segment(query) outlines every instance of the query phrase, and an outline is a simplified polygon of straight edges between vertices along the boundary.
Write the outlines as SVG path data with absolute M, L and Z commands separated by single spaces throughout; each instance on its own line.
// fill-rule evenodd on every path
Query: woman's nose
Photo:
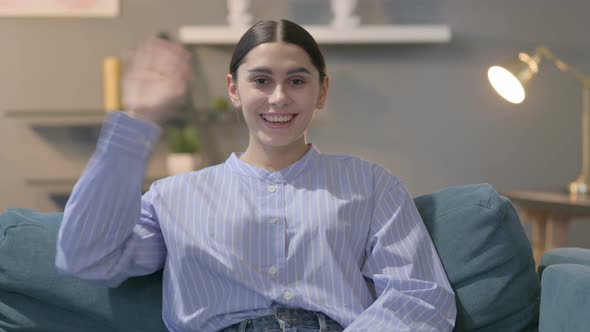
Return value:
M 281 84 L 277 84 L 269 97 L 269 104 L 276 108 L 282 108 L 288 105 L 288 97 L 283 85 Z

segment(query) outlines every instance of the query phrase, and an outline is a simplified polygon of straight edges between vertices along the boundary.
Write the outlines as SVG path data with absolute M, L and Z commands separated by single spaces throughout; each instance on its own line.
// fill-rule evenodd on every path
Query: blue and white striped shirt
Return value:
M 274 172 L 258 168 L 240 161 L 239 154 L 233 154 L 222 164 L 156 181 L 142 198 L 141 189 L 147 161 L 160 133 L 159 127 L 131 118 L 120 111 L 107 116 L 94 154 L 74 189 L 66 208 L 58 239 L 56 263 L 59 269 L 86 279 L 105 281 L 113 286 L 132 276 L 145 275 L 164 268 L 163 301 L 163 320 L 170 331 L 216 331 L 245 319 L 272 314 L 273 304 L 322 312 L 351 331 L 451 331 L 456 313 L 454 295 L 431 240 L 410 196 L 401 182 L 380 166 L 355 157 L 321 154 L 313 145 L 303 158 L 283 170 Z

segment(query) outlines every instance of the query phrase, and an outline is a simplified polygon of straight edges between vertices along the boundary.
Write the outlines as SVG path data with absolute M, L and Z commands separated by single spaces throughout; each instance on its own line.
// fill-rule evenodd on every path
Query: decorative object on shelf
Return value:
M 535 52 L 531 55 L 524 53 L 519 53 L 518 58 L 502 66 L 493 66 L 488 69 L 488 78 L 493 87 L 503 98 L 512 103 L 519 104 L 525 99 L 525 89 L 528 83 L 535 75 L 538 72 L 540 63 L 543 58 L 550 60 L 561 72 L 569 74 L 575 78 L 580 84 L 582 92 L 582 169 L 580 174 L 576 180 L 570 183 L 568 189 L 571 194 L 590 194 L 590 79 L 574 69 L 568 64 L 558 58 L 546 46 L 541 46 L 536 48 Z
M 119 59 L 111 56 L 104 59 L 103 64 L 103 88 L 104 108 L 105 112 L 108 112 L 116 110 L 122 110 L 121 93 L 121 63 Z
M 359 17 L 353 14 L 357 6 L 358 0 L 331 0 L 332 24 L 303 25 L 320 45 L 395 44 L 448 43 L 451 39 L 451 31 L 449 25 L 437 24 L 368 25 L 361 26 Z M 217 45 L 234 46 L 247 28 L 252 24 L 252 15 L 248 12 L 251 0 L 227 0 L 228 15 L 227 20 L 229 26 L 223 25 L 207 25 L 181 26 L 179 30 L 179 41 L 186 44 L 203 45 Z
M 166 167 L 169 175 L 175 175 L 188 172 L 199 169 L 203 166 L 203 158 L 200 152 L 200 140 L 196 129 L 194 126 L 186 125 L 181 125 L 168 128 L 167 135 L 168 146 L 170 151 L 166 158 Z
M 360 23 L 360 18 L 353 14 L 356 7 L 357 1 L 355 0 L 331 0 L 331 9 L 333 16 L 331 23 L 332 27 L 339 29 L 353 28 L 358 26 Z
M 252 16 L 249 12 L 249 8 L 252 0 L 227 0 L 227 4 L 228 14 L 227 19 L 228 25 L 232 28 L 243 30 L 247 29 L 252 23 Z
M 4 16 L 9 17 L 114 17 L 118 16 L 120 7 L 119 0 L 36 0 L 32 1 L 12 0 L 0 0 L 0 17 Z

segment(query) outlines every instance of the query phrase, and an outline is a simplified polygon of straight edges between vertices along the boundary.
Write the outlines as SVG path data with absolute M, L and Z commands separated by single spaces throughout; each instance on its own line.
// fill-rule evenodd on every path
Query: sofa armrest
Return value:
M 509 200 L 501 196 L 488 184 L 473 185 L 450 187 L 443 190 L 416 198 L 415 203 L 432 239 L 456 296 L 457 312 L 455 331 L 529 331 L 531 327 L 538 327 L 540 281 L 536 272 L 532 251 L 516 210 Z
M 558 248 L 547 251 L 543 254 L 540 261 L 538 269 L 539 276 L 542 278 L 543 271 L 548 267 L 552 265 L 565 263 L 570 264 L 578 264 L 588 266 L 590 266 L 590 249 L 578 248 Z
M 0 215 L 0 331 L 32 331 L 87 332 L 126 331 L 156 332 L 167 331 L 162 318 L 162 270 L 147 276 L 130 278 L 118 288 L 108 288 L 95 283 L 60 274 L 55 267 L 55 255 L 57 234 L 63 215 L 62 213 L 49 214 L 27 209 L 9 209 Z
M 590 265 L 567 264 L 555 264 L 548 267 L 544 271 L 542 279 L 539 332 L 549 332 L 558 331 L 563 332 L 586 331 L 590 325 L 590 315 L 588 315 L 588 308 L 590 308 Z

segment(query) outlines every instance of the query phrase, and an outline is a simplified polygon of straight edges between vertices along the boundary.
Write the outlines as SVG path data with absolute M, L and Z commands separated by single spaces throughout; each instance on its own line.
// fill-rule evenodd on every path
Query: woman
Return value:
M 227 89 L 233 105 L 242 111 L 249 133 L 249 143 L 244 153 L 233 153 L 223 164 L 156 181 L 142 198 L 140 193 L 146 162 L 160 131 L 159 124 L 182 98 L 189 77 L 188 54 L 181 46 L 161 40 L 152 40 L 138 55 L 125 84 L 128 113 L 114 112 L 105 122 L 95 153 L 68 201 L 59 235 L 56 262 L 59 269 L 82 278 L 105 281 L 114 287 L 129 277 L 148 274 L 163 268 L 163 320 L 170 331 L 342 331 L 451 331 L 455 317 L 454 295 L 429 236 L 411 198 L 400 181 L 380 166 L 354 157 L 323 154 L 306 140 L 306 132 L 316 111 L 324 106 L 329 86 L 323 55 L 311 35 L 297 24 L 283 20 L 259 22 L 249 29 L 237 44 L 227 77 Z

